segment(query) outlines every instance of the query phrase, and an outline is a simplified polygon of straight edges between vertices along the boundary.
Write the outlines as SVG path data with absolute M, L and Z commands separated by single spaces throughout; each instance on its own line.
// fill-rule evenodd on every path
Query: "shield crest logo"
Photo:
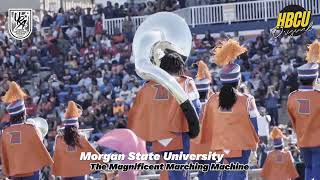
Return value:
M 9 9 L 8 12 L 9 21 L 8 22 L 8 31 L 10 35 L 14 38 L 18 40 L 23 40 L 27 38 L 31 35 L 32 31 L 32 20 L 33 22 L 32 13 L 32 9 Z

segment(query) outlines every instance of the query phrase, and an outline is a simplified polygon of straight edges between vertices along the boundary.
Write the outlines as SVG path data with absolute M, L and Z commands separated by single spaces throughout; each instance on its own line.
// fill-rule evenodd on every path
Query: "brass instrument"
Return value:
M 31 118 L 27 119 L 27 123 L 33 124 L 41 135 L 42 137 L 42 139 L 47 135 L 48 131 L 48 124 L 46 120 L 40 117 L 35 117 L 37 118 Z
M 133 42 L 133 53 L 136 71 L 139 76 L 145 80 L 152 80 L 164 86 L 176 99 L 185 114 L 189 127 L 189 133 L 190 137 L 194 137 L 198 135 L 199 131 L 199 127 L 198 116 L 187 94 L 174 77 L 159 67 L 161 62 L 161 58 L 165 55 L 167 49 L 176 52 L 182 56 L 185 62 L 190 53 L 192 45 L 192 36 L 189 27 L 183 18 L 173 13 L 167 12 L 160 12 L 152 15 L 148 16 L 146 20 L 140 25 L 135 34 Z

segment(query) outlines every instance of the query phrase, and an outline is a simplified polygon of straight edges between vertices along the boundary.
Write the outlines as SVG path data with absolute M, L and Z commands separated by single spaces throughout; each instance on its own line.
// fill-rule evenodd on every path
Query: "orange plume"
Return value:
M 81 116 L 82 112 L 82 110 L 78 108 L 77 104 L 73 101 L 69 101 L 68 104 L 68 106 L 64 115 L 66 119 L 73 118 L 77 118 Z
M 283 133 L 282 132 L 278 127 L 274 127 L 271 132 L 270 134 L 270 138 L 273 139 L 280 139 L 284 137 Z
M 232 63 L 238 56 L 247 51 L 247 48 L 246 48 L 242 46 L 236 41 L 232 39 L 227 40 L 229 41 L 223 41 L 219 46 L 214 49 L 214 59 L 216 64 L 222 66 L 222 65 L 226 65 Z
M 310 63 L 320 63 L 320 42 L 317 40 L 316 39 L 313 43 L 308 46 L 308 50 L 306 56 L 306 60 Z
M 18 100 L 23 100 L 27 97 L 28 97 L 27 95 L 16 82 L 12 81 L 10 84 L 10 86 L 8 90 L 4 96 L 2 97 L 2 101 L 5 103 L 12 103 Z
M 211 75 L 209 71 L 209 69 L 205 62 L 201 60 L 197 62 L 198 68 L 197 74 L 196 77 L 199 81 L 200 80 L 206 78 L 210 80 L 211 82 Z

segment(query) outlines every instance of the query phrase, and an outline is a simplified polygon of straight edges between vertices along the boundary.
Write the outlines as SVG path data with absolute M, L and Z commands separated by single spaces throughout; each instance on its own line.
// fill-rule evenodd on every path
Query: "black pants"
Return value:
M 273 126 L 277 126 L 279 125 L 278 118 L 278 108 L 267 108 L 267 111 L 270 116 L 271 116 L 271 120 L 270 125 Z

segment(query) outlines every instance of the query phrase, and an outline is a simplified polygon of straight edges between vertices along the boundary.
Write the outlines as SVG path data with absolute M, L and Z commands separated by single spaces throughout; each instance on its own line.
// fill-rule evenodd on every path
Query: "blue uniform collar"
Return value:
M 315 90 L 314 86 L 305 86 L 301 85 L 300 87 L 299 85 L 299 91 L 311 91 Z
M 10 122 L 10 125 L 22 124 L 26 122 L 24 121 L 18 121 L 14 122 Z

